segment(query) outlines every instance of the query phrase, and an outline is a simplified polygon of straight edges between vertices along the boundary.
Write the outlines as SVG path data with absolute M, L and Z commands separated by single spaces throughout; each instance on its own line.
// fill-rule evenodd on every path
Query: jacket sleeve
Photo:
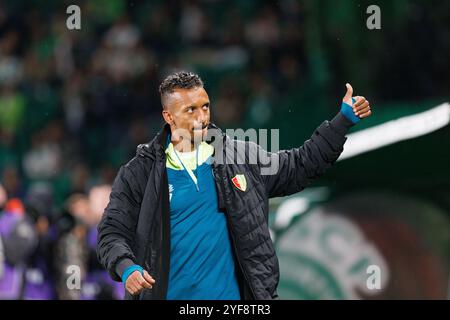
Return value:
M 142 195 L 136 183 L 137 180 L 128 166 L 122 166 L 119 171 L 113 184 L 109 202 L 98 226 L 98 239 L 97 253 L 99 261 L 108 271 L 113 280 L 120 281 L 123 271 L 129 266 L 135 264 L 136 258 L 133 252 L 135 233 Z
M 349 120 L 340 112 L 330 121 L 324 121 L 314 132 L 311 137 L 301 147 L 277 152 L 268 155 L 270 167 L 273 168 L 272 174 L 267 174 L 262 176 L 269 197 L 275 197 L 286 196 L 301 191 L 312 182 L 323 174 L 338 158 L 343 150 L 343 146 L 347 138 L 345 136 L 353 123 Z

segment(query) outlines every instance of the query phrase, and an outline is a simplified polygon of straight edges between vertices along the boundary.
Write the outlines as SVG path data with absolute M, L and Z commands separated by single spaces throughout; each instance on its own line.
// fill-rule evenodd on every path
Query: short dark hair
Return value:
M 172 93 L 176 89 L 190 89 L 198 87 L 203 87 L 203 82 L 200 77 L 196 74 L 191 72 L 181 71 L 180 72 L 176 72 L 166 77 L 162 82 L 159 87 L 159 91 L 162 97 L 165 94 Z

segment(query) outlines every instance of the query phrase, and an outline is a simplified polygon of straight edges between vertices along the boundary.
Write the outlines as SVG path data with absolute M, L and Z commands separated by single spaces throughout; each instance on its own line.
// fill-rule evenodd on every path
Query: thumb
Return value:
M 352 100 L 353 90 L 352 86 L 348 83 L 346 83 L 347 92 L 346 93 L 343 99 L 343 101 L 351 106 L 352 104 Z
M 145 269 L 143 275 L 143 276 L 146 281 L 151 284 L 154 284 L 155 282 L 155 281 Z

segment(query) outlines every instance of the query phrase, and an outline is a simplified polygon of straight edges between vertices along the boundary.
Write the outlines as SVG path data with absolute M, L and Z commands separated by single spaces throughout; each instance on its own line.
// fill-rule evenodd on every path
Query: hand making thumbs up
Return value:
M 368 117 L 372 114 L 369 102 L 364 98 L 366 97 L 358 96 L 353 97 L 353 87 L 348 83 L 346 84 L 347 92 L 343 98 L 343 102 L 341 108 L 341 112 L 350 120 L 355 123 L 359 122 L 361 118 L 362 119 Z

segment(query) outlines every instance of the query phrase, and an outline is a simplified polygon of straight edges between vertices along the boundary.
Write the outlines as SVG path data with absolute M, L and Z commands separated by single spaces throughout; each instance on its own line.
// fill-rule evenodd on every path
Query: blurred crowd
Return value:
M 108 202 L 111 189 L 110 185 L 99 185 L 91 187 L 88 193 L 74 193 L 66 201 L 61 212 L 55 215 L 52 190 L 46 183 L 34 184 L 23 201 L 18 198 L 8 199 L 5 189 L 0 184 L 0 299 L 70 299 L 83 300 L 106 299 L 122 299 L 124 292 L 123 284 L 111 280 L 106 271 L 99 265 L 96 255 L 97 231 L 96 227 Z
M 316 2 L 291 0 L 275 1 L 170 0 L 138 1 L 113 0 L 75 1 L 81 8 L 81 30 L 68 30 L 66 9 L 73 1 L 16 1 L 0 2 L 0 182 L 2 250 L 0 254 L 0 298 L 33 298 L 33 290 L 49 298 L 77 298 L 118 296 L 122 286 L 113 285 L 98 265 L 94 254 L 96 225 L 105 206 L 118 167 L 132 157 L 138 144 L 146 142 L 162 125 L 158 87 L 160 79 L 175 69 L 192 69 L 200 74 L 212 99 L 212 117 L 221 127 L 279 127 L 291 123 L 286 129 L 311 131 L 325 116 L 330 117 L 337 111 L 336 94 L 328 84 L 342 83 L 340 92 L 349 74 L 358 81 L 360 91 L 380 84 L 381 91 L 371 90 L 373 97 L 401 97 L 401 90 L 392 95 L 390 90 L 407 87 L 406 93 L 426 99 L 430 93 L 439 95 L 446 94 L 425 77 L 419 77 L 418 89 L 407 86 L 410 77 L 402 73 L 402 83 L 390 84 L 386 91 L 384 74 L 386 70 L 397 74 L 389 59 L 410 45 L 407 40 L 397 49 L 382 50 L 392 44 L 389 36 L 355 47 L 367 33 L 341 23 L 343 18 L 361 24 L 366 20 L 351 19 L 353 7 L 342 3 L 342 10 L 324 10 Z M 410 34 L 409 42 L 444 20 L 446 10 L 435 9 L 436 14 L 422 19 L 426 9 L 416 5 L 408 7 L 405 3 L 404 15 L 413 10 L 424 31 Z M 71 265 L 80 265 L 87 292 L 66 290 L 67 268 Z M 409 58 L 403 61 L 403 68 L 425 60 L 421 76 L 440 69 L 448 60 L 431 60 L 410 52 Z M 370 44 L 379 54 L 376 62 L 368 59 L 366 48 Z M 409 30 L 408 23 L 399 21 L 399 30 Z M 326 63 L 337 63 L 331 74 Z M 352 35 L 338 42 L 347 29 Z M 7 286 L 15 287 L 3 297 Z M 435 80 L 443 89 L 447 83 Z M 353 65 L 367 66 L 356 71 Z M 433 40 L 433 47 L 443 47 Z M 282 145 L 292 143 L 284 138 Z M 396 20 L 398 10 L 390 18 Z M 331 1 L 325 6 L 332 9 Z

